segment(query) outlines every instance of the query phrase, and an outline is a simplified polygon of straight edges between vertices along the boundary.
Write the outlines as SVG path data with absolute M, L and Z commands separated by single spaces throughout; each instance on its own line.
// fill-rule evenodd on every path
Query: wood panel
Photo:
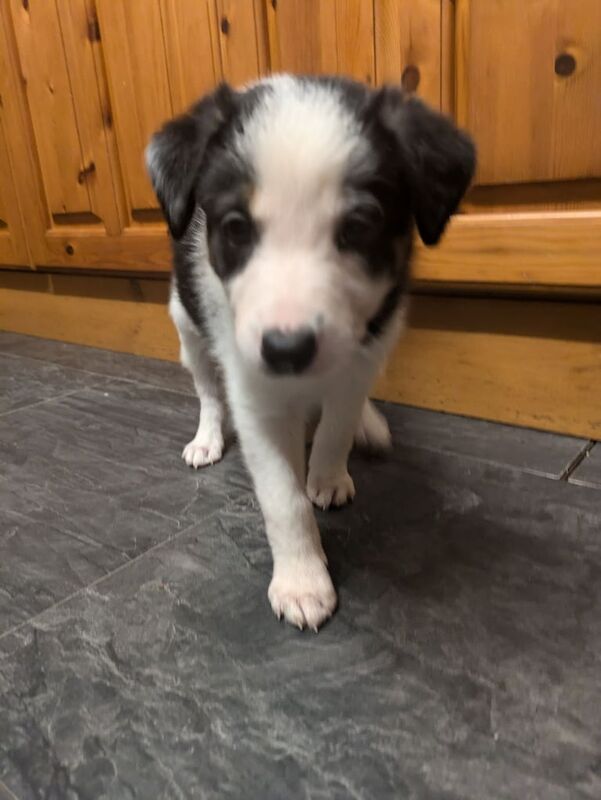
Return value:
M 82 182 L 88 188 L 91 204 L 91 210 L 101 222 L 109 235 L 118 234 L 126 223 L 125 201 L 120 180 L 119 162 L 112 122 L 112 117 L 99 41 L 96 35 L 97 18 L 93 0 L 56 0 L 64 50 L 82 154 L 82 163 L 86 176 Z
M 601 3 L 597 0 L 531 0 L 525 3 L 521 0 L 457 0 L 457 120 L 474 134 L 479 150 L 478 182 L 486 184 L 601 177 L 601 105 L 591 99 L 601 97 Z M 572 74 L 557 74 L 554 67 L 557 57 L 574 59 L 575 69 Z
M 103 271 L 125 270 L 135 272 L 170 272 L 172 257 L 166 226 L 162 225 L 132 226 L 124 229 L 120 236 L 106 237 L 100 234 L 96 228 L 80 226 L 75 229 L 58 229 L 48 232 L 45 240 L 47 265 L 69 267 L 83 266 L 87 269 Z
M 66 232 L 82 221 L 96 225 L 98 236 L 118 233 L 123 225 L 124 205 L 119 185 L 118 162 L 114 140 L 110 133 L 110 117 L 101 59 L 93 34 L 94 12 L 92 0 L 58 0 L 45 4 L 12 4 L 5 10 L 4 29 L 7 59 L 5 76 L 7 96 L 13 108 L 8 143 L 9 156 L 18 173 L 19 201 L 27 221 L 28 242 L 36 264 L 50 264 L 45 239 L 56 228 Z M 46 60 L 39 58 L 38 50 L 47 56 Z M 6 25 L 10 11 L 10 31 Z
M 43 194 L 42 183 L 24 85 L 25 80 L 20 67 L 9 4 L 0 2 L 0 93 L 2 100 L 0 109 L 7 153 L 3 171 L 7 170 L 9 161 L 15 189 L 18 187 L 18 201 L 23 220 L 26 220 L 27 246 L 33 263 L 43 263 L 45 258 L 44 233 L 51 223 L 48 207 Z M 4 191 L 10 191 L 10 182 L 4 185 Z
M 601 210 L 601 179 L 584 179 L 575 181 L 546 182 L 518 184 L 482 185 L 472 187 L 462 203 L 462 211 L 469 213 L 480 213 L 499 212 L 504 213 L 593 210 Z
M 408 333 L 395 352 L 374 394 L 380 398 L 438 410 L 597 439 L 601 436 L 601 408 L 598 399 L 601 394 L 601 318 L 598 305 L 589 304 L 431 297 L 417 297 L 411 315 Z
M 381 398 L 413 405 L 592 438 L 601 438 L 601 315 L 597 304 L 423 296 L 413 298 L 408 331 L 399 345 L 373 394 Z M 121 351 L 176 360 L 178 356 L 177 336 L 166 312 L 168 281 L 64 275 L 0 273 L 0 328 Z
M 20 65 L 25 84 L 45 193 L 50 211 L 54 214 L 92 212 L 92 207 L 87 183 L 77 179 L 86 162 L 86 158 L 81 146 L 69 75 L 63 47 L 61 28 L 56 4 L 52 2 L 24 3 L 19 0 L 10 0 L 10 10 L 19 53 Z
M 211 90 L 219 81 L 222 74 L 220 50 L 217 33 L 217 23 L 215 7 L 213 0 L 160 0 L 166 51 L 166 60 L 172 105 L 175 114 L 184 110 L 201 96 Z
M 177 336 L 167 312 L 168 281 L 164 281 L 70 275 L 0 273 L 0 329 L 8 330 L 109 349 L 176 360 L 178 351 Z
M 244 2 L 237 0 L 216 0 L 220 51 L 223 77 L 234 86 L 240 86 L 255 79 L 267 71 L 268 63 L 266 44 L 264 11 L 261 3 L 251 0 Z
M 430 249 L 418 244 L 414 266 L 414 275 L 417 280 L 440 282 L 461 282 L 477 284 L 501 284 L 567 287 L 599 287 L 601 283 L 601 211 L 583 211 L 581 212 L 518 213 L 466 215 L 456 215 L 452 220 L 440 246 Z
M 146 172 L 143 160 L 143 152 L 150 137 L 173 112 L 167 67 L 160 4 L 146 0 L 97 0 L 97 9 L 114 120 L 129 210 L 156 208 L 157 202 Z
M 7 146 L 4 131 L 3 118 L 4 104 L 0 100 L 0 264 L 9 265 L 29 264 L 30 258 L 25 239 L 25 234 Z
M 375 81 L 374 18 L 374 0 L 280 0 L 276 3 L 265 0 L 268 24 L 271 65 L 273 70 L 304 74 L 326 73 L 347 75 L 372 85 Z
M 376 74 L 378 83 L 403 84 L 409 91 L 415 91 L 435 108 L 442 108 L 442 86 L 441 53 L 442 17 L 441 0 L 414 0 L 410 3 L 399 0 L 375 0 L 375 26 Z

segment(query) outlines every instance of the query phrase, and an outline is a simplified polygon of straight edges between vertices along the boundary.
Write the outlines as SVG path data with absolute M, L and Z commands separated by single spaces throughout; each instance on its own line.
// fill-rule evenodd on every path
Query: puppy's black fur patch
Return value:
M 349 164 L 346 187 L 350 196 L 367 197 L 382 211 L 376 229 L 344 237 L 344 227 L 350 220 L 342 218 L 335 234 L 339 248 L 350 248 L 359 255 L 371 275 L 389 274 L 393 286 L 368 326 L 365 343 L 383 333 L 407 286 L 412 234 L 414 223 L 425 245 L 436 245 L 468 186 L 475 168 L 475 149 L 468 135 L 458 130 L 450 120 L 392 86 L 374 91 L 352 80 L 327 76 L 294 78 L 323 87 L 336 96 L 355 117 L 370 146 L 370 164 Z M 181 301 L 195 323 L 201 327 L 199 298 L 192 278 L 195 225 L 190 228 L 192 218 L 205 227 L 211 265 L 222 280 L 226 280 L 245 266 L 261 233 L 249 214 L 248 205 L 254 178 L 252 165 L 241 160 L 231 145 L 233 136 L 242 132 L 265 92 L 273 91 L 270 83 L 260 83 L 240 93 L 223 84 L 181 116 L 166 124 L 153 138 L 147 157 L 150 175 L 174 241 L 175 280 Z M 248 236 L 228 235 L 227 216 L 233 212 L 248 221 Z

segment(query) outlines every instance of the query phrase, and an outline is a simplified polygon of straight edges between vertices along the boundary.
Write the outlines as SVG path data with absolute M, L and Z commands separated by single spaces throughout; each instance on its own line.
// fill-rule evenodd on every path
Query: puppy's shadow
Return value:
M 554 623 L 548 612 L 555 605 L 558 616 L 562 614 L 555 597 L 562 592 L 564 601 L 570 603 L 557 572 L 570 558 L 563 545 L 533 533 L 529 521 L 520 517 L 520 498 L 511 497 L 512 488 L 508 488 L 511 510 L 504 519 L 502 474 L 468 467 L 458 470 L 457 459 L 438 456 L 427 451 L 400 446 L 388 460 L 371 461 L 353 455 L 351 467 L 357 490 L 356 502 L 336 514 L 319 513 L 319 522 L 333 580 L 340 595 L 340 617 L 357 620 L 398 640 L 411 634 L 429 648 L 455 648 L 450 632 L 468 648 L 492 647 L 499 635 L 523 646 L 545 647 L 524 622 L 524 607 L 544 626 Z

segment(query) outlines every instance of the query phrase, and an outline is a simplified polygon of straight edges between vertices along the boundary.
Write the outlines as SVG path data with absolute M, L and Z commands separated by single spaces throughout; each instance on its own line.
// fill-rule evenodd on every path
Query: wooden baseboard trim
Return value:
M 601 309 L 598 303 L 459 297 L 421 296 L 413 298 L 409 329 L 393 355 L 374 393 L 380 398 L 438 410 L 580 436 L 601 439 Z M 178 358 L 177 338 L 166 311 L 168 281 L 118 277 L 0 272 L 0 328 L 12 331 L 171 360 Z

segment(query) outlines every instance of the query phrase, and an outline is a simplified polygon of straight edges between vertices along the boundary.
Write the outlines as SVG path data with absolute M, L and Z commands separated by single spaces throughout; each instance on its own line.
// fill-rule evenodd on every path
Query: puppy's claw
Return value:
M 269 588 L 268 596 L 274 612 L 279 619 L 283 615 L 286 621 L 302 630 L 306 627 L 316 632 L 335 610 L 337 601 L 336 594 L 326 567 L 319 556 L 315 555 L 304 559 L 294 558 L 276 563 L 273 578 Z
M 186 464 L 194 469 L 213 464 L 221 459 L 223 454 L 224 443 L 221 430 L 213 430 L 197 436 L 185 446 L 182 452 L 182 457 Z
M 314 505 L 323 510 L 326 510 L 331 507 L 339 507 L 353 501 L 355 494 L 354 482 L 348 472 L 345 468 L 339 475 L 332 477 L 322 477 L 311 472 L 308 477 L 307 484 L 307 495 Z

